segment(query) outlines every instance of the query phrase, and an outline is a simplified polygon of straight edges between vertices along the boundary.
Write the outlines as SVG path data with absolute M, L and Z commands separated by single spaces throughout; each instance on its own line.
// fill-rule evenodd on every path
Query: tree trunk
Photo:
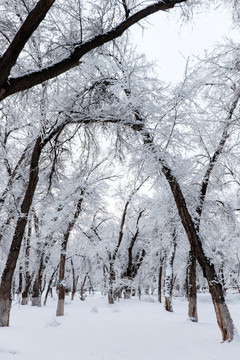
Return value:
M 25 194 L 21 207 L 21 213 L 18 218 L 11 246 L 9 252 L 6 264 L 2 274 L 1 280 L 0 291 L 0 327 L 9 326 L 9 319 L 12 299 L 11 298 L 12 281 L 18 258 L 20 251 L 21 246 L 29 212 L 38 181 L 38 165 L 42 147 L 41 144 L 41 137 L 38 137 L 35 144 L 32 155 L 30 166 L 30 172 L 28 185 Z
M 22 305 L 26 305 L 28 304 L 30 285 L 31 287 L 31 281 L 32 279 L 29 270 L 29 262 L 30 246 L 30 242 L 32 229 L 31 226 L 31 222 L 29 221 L 28 225 L 28 229 L 26 239 L 25 259 L 25 285 L 24 289 L 22 293 L 22 299 L 21 303 Z
M 72 289 L 71 298 L 72 302 L 74 300 L 74 296 L 76 291 L 76 286 L 77 280 L 76 282 L 75 272 L 74 265 L 72 259 L 71 260 L 72 276 Z
M 48 295 L 52 288 L 52 284 L 56 273 L 58 268 L 59 267 L 57 267 L 52 274 L 51 278 L 50 278 L 47 290 L 45 296 L 44 302 L 44 306 L 46 306 L 47 299 Z
M 45 248 L 47 244 L 47 243 L 44 244 L 44 248 L 40 252 L 40 244 L 38 241 L 38 257 L 40 257 L 40 261 L 39 265 L 38 272 L 33 285 L 32 296 L 32 306 L 36 306 L 41 307 L 41 297 L 44 290 L 45 284 L 43 286 L 42 282 L 43 274 L 49 260 L 50 256 L 50 251 L 49 254 L 45 255 Z
M 113 264 L 114 263 L 110 262 L 109 271 L 109 280 L 108 297 L 108 303 L 110 304 L 114 304 L 114 292 L 113 288 L 115 281 L 115 274 L 113 266 Z
M 17 293 L 18 295 L 22 293 L 23 283 L 23 277 L 22 270 L 23 272 L 22 266 L 20 266 L 19 271 L 19 281 Z
M 28 303 L 29 296 L 29 292 L 31 284 L 31 278 L 29 274 L 30 273 L 26 274 L 25 280 L 25 284 L 24 291 L 22 293 L 22 298 L 21 305 L 27 305 Z
M 64 279 L 65 271 L 66 253 L 64 252 L 62 252 L 60 258 L 59 277 L 59 284 L 58 303 L 57 307 L 56 316 L 63 316 L 64 314 L 64 309 L 65 291 L 65 286 Z
M 41 279 L 39 275 L 40 274 L 37 274 L 33 284 L 32 295 L 32 306 L 36 306 L 41 307 Z
M 73 218 L 69 223 L 62 242 L 60 259 L 59 274 L 59 286 L 58 303 L 57 307 L 56 316 L 62 316 L 64 315 L 64 311 L 65 289 L 65 285 L 64 280 L 65 274 L 65 270 L 66 254 L 68 241 L 72 230 L 81 212 L 81 208 L 83 199 L 84 192 L 82 189 L 80 193 L 81 196 L 77 203 L 76 210 Z
M 160 258 L 159 276 L 158 277 L 158 300 L 161 304 L 162 302 L 162 281 L 163 265 L 163 260 L 164 259 Z
M 196 276 L 196 259 L 191 250 L 190 249 L 189 255 L 189 259 L 187 273 L 188 280 L 187 282 L 188 286 L 187 290 L 188 302 L 188 315 L 190 320 L 194 322 L 198 322 L 197 305 L 197 297 Z
M 131 287 L 127 286 L 126 288 L 125 286 L 124 293 L 124 299 L 130 299 L 131 298 L 131 294 L 132 290 L 131 292 Z
M 84 290 L 85 285 L 86 283 L 87 277 L 88 275 L 86 274 L 83 281 L 81 285 L 80 292 L 80 297 L 81 301 L 85 301 Z
M 225 292 L 226 292 L 226 288 L 224 287 L 226 287 L 226 283 L 224 273 L 224 262 L 223 262 L 219 270 L 219 277 L 223 287 L 224 291 Z
M 89 294 L 93 294 L 92 293 L 94 294 L 95 292 L 94 288 L 92 284 L 90 276 L 88 274 L 89 288 Z
M 165 310 L 170 311 L 168 312 L 173 312 L 172 303 L 172 298 L 173 278 L 173 266 L 176 250 L 176 234 L 174 230 L 173 238 L 170 251 L 168 257 L 167 256 L 166 267 L 165 286 Z

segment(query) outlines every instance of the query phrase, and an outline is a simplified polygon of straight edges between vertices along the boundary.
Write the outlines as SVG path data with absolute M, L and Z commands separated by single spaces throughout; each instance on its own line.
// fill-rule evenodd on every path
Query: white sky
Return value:
M 178 17 L 179 10 L 172 10 L 168 13 L 164 12 L 160 12 L 149 17 L 148 22 L 144 24 L 145 28 L 143 32 L 139 26 L 136 26 L 133 33 L 134 41 L 137 45 L 137 51 L 144 53 L 149 60 L 156 60 L 158 63 L 158 71 L 161 79 L 173 82 L 181 81 L 184 72 L 186 61 L 189 56 L 204 54 L 204 50 L 209 50 L 213 47 L 215 43 L 223 41 L 224 37 L 234 37 L 234 39 L 240 41 L 239 29 L 232 30 L 231 13 L 221 8 L 217 8 L 194 15 L 192 19 L 188 22 L 184 22 Z

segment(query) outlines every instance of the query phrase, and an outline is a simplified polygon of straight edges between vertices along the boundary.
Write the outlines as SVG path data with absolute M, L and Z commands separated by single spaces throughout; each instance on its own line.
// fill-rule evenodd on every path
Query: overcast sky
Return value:
M 240 38 L 239 29 L 232 30 L 231 14 L 223 9 L 219 8 L 201 12 L 196 15 L 188 22 L 183 22 L 178 15 L 179 11 L 173 10 L 169 11 L 169 13 L 161 12 L 151 16 L 149 19 L 149 24 L 145 23 L 146 27 L 143 32 L 139 26 L 134 28 L 134 42 L 137 46 L 138 51 L 144 53 L 149 60 L 155 60 L 159 63 L 157 68 L 161 79 L 173 82 L 177 82 L 183 77 L 186 61 L 189 56 L 198 55 L 203 55 L 205 50 L 209 50 L 218 42 L 222 42 L 225 37 L 233 37 L 240 42 Z

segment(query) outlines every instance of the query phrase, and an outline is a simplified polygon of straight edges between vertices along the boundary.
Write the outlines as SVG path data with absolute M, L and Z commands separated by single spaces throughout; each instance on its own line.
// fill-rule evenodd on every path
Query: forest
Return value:
M 176 84 L 167 83 L 156 76 L 154 65 L 136 51 L 130 30 L 142 31 L 152 14 L 165 12 L 178 14 L 180 33 L 182 21 L 192 22 L 192 14 L 202 9 L 207 12 L 212 0 L 176 0 L 154 1 L 128 0 L 0 0 L 0 117 L 0 152 L 1 170 L 0 193 L 0 275 L 0 327 L 11 327 L 11 309 L 16 300 L 23 306 L 43 307 L 56 295 L 56 317 L 64 316 L 66 296 L 88 303 L 87 294 L 101 293 L 108 305 L 155 294 L 169 316 L 174 310 L 173 297 L 188 299 L 188 320 L 198 323 L 198 294 L 210 293 L 222 341 L 230 342 L 238 335 L 226 299 L 228 293 L 240 294 L 240 130 L 239 125 L 240 105 L 240 45 L 230 37 L 200 58 L 186 60 L 185 76 Z M 216 9 L 226 6 L 231 12 L 233 27 L 239 28 L 240 1 L 236 0 L 215 0 Z M 161 40 L 156 37 L 155 46 L 161 46 Z

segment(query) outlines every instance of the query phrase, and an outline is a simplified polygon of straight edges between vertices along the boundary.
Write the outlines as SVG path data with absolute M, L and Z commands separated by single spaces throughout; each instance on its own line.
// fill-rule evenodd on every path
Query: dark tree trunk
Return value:
M 115 278 L 115 274 L 114 267 L 112 262 L 110 262 L 109 269 L 109 280 L 108 297 L 108 303 L 110 304 L 114 304 L 114 288 Z
M 36 306 L 41 307 L 41 278 L 38 273 L 35 278 L 33 285 L 32 292 L 32 306 Z
M 225 292 L 226 292 L 226 288 L 225 290 L 226 284 L 224 274 L 224 264 L 223 262 L 219 270 L 219 274 L 220 280 L 222 284 L 224 291 Z
M 158 277 L 158 300 L 161 304 L 162 302 L 162 281 L 163 267 L 163 263 L 164 259 L 162 258 L 160 258 L 159 276 Z
M 56 316 L 63 316 L 64 314 L 64 310 L 65 292 L 65 286 L 64 282 L 65 270 L 66 257 L 66 253 L 64 251 L 61 253 L 60 260 L 59 272 L 59 276 L 58 283 L 59 281 L 58 298 L 58 303 L 57 307 Z
M 173 280 L 173 267 L 176 250 L 176 244 L 177 246 L 176 239 L 176 233 L 174 230 L 173 238 L 170 251 L 167 258 L 166 263 L 166 267 L 165 286 L 165 310 L 171 312 L 173 311 L 172 304 L 172 300 Z
M 89 288 L 89 294 L 93 293 L 94 295 L 95 291 L 93 285 L 91 281 L 91 279 L 89 275 L 88 274 Z
M 21 305 L 27 305 L 28 303 L 30 287 L 31 287 L 31 277 L 29 273 L 30 272 L 26 273 L 25 280 L 25 284 L 24 291 L 22 293 L 22 298 Z
M 81 301 L 85 301 L 84 290 L 84 289 L 86 282 L 88 274 L 86 274 L 80 288 L 80 299 Z
M 52 284 L 55 277 L 56 273 L 58 269 L 58 267 L 57 267 L 52 274 L 52 275 L 49 281 L 47 289 L 45 296 L 44 302 L 44 306 L 46 306 L 48 295 L 50 291 L 51 293 L 52 288 Z
M 25 285 L 24 289 L 22 293 L 22 299 L 21 303 L 22 305 L 26 305 L 28 304 L 30 285 L 31 287 L 31 281 L 32 279 L 29 270 L 29 261 L 30 247 L 31 231 L 31 222 L 29 221 L 28 225 L 28 229 L 26 239 L 25 259 Z
M 41 137 L 38 137 L 35 144 L 32 155 L 30 167 L 30 172 L 28 185 L 25 194 L 21 207 L 21 213 L 18 218 L 7 260 L 1 279 L 0 292 L 0 326 L 9 326 L 9 320 L 12 300 L 11 297 L 12 281 L 18 258 L 27 222 L 27 219 L 34 195 L 38 181 L 38 165 L 42 147 L 41 144 Z
M 187 290 L 188 302 L 188 315 L 190 320 L 194 322 L 198 322 L 197 305 L 197 296 L 196 275 L 196 259 L 191 250 L 189 253 L 189 259 L 187 273 L 187 278 L 188 276 L 187 282 L 188 286 Z
M 23 286 L 23 275 L 22 270 L 23 272 L 22 266 L 20 266 L 19 271 L 19 281 L 17 293 L 18 295 L 21 294 Z
M 127 286 L 128 287 L 125 287 L 123 295 L 124 295 L 124 299 L 130 299 L 131 297 L 131 291 L 132 293 L 131 287 Z
M 74 300 L 74 296 L 76 292 L 76 287 L 77 281 L 76 279 L 74 265 L 72 260 L 71 258 L 71 262 L 72 276 L 72 289 L 71 298 L 72 302 Z

